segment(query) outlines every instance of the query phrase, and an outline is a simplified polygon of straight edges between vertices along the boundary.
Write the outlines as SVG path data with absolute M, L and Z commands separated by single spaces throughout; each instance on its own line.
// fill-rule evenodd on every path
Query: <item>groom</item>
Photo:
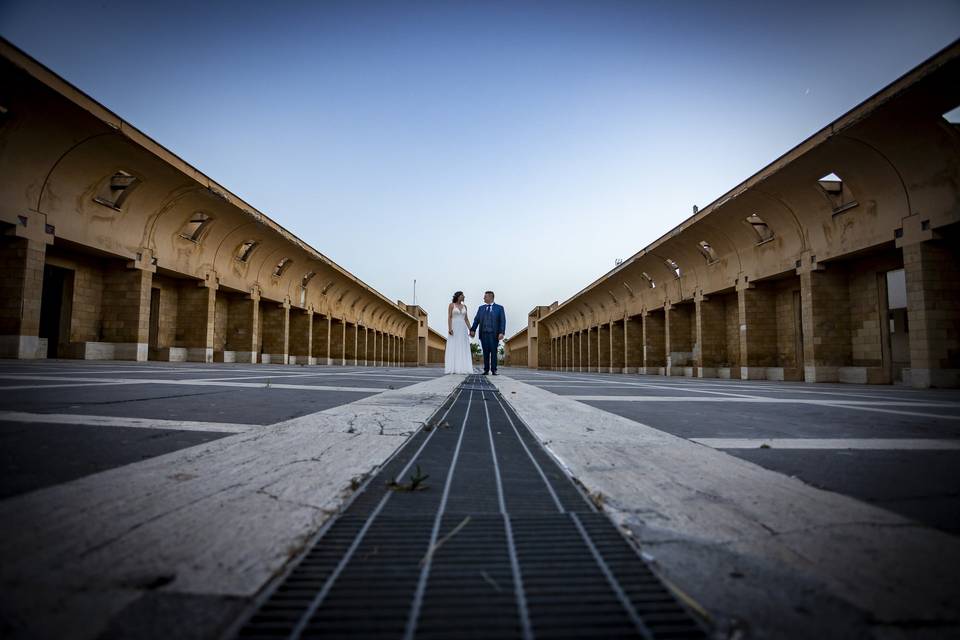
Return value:
M 477 311 L 470 333 L 471 338 L 475 336 L 478 325 L 480 329 L 480 338 L 484 361 L 484 376 L 492 370 L 492 375 L 497 375 L 497 350 L 499 342 L 504 338 L 506 323 L 504 308 L 500 305 L 494 303 L 494 291 L 486 291 L 484 295 L 484 304 Z

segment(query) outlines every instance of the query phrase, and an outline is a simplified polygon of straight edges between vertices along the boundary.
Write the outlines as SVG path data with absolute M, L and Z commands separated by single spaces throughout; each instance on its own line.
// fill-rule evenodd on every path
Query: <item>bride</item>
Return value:
M 474 373 L 469 335 L 470 327 L 470 322 L 464 302 L 465 297 L 462 291 L 457 291 L 453 296 L 453 300 L 448 306 L 448 337 L 445 353 L 445 374 L 470 374 Z

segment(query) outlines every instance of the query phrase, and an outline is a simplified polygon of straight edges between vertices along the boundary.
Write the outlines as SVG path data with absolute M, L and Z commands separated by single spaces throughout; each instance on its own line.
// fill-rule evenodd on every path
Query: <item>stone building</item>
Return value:
M 7 42 L 0 40 L 0 292 L 0 356 L 18 358 L 59 358 L 400 366 L 442 361 L 445 339 L 428 328 L 426 312 L 420 307 L 393 302 Z
M 737 186 L 561 304 L 533 309 L 526 328 L 506 341 L 511 363 L 552 370 L 818 382 L 904 383 L 919 387 L 957 387 L 960 375 L 960 127 L 943 117 L 960 105 L 960 43 L 955 43 L 833 122 Z

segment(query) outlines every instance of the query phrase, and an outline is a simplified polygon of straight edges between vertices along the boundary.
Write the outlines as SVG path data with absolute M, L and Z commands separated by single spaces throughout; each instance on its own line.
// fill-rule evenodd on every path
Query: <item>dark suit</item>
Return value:
M 470 331 L 477 331 L 478 326 L 484 361 L 484 371 L 497 371 L 497 351 L 499 340 L 497 335 L 506 333 L 506 321 L 504 309 L 501 305 L 494 303 L 490 305 L 483 305 L 479 307 Z

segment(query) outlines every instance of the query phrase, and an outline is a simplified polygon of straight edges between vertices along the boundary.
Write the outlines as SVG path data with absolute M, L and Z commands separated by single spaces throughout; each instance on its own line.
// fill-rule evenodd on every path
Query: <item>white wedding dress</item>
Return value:
M 467 311 L 465 304 L 460 310 L 455 304 L 452 310 L 452 323 L 453 335 L 447 335 L 447 339 L 444 368 L 445 374 L 475 374 L 470 347 L 469 329 L 465 322 Z

